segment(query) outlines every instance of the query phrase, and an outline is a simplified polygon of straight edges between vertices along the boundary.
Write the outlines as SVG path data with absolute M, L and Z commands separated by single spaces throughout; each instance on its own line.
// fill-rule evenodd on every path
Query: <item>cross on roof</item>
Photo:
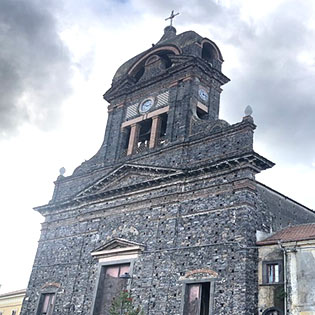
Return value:
M 179 15 L 179 13 L 174 14 L 174 9 L 173 11 L 172 9 L 171 14 L 167 19 L 166 17 L 165 21 L 170 20 L 170 26 L 174 25 L 173 24 L 173 20 L 175 16 Z

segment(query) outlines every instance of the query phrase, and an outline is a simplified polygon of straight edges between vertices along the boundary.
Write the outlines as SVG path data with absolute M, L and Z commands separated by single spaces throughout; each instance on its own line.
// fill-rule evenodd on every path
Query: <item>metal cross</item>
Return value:
M 179 13 L 174 14 L 174 10 L 172 10 L 171 13 L 170 17 L 166 18 L 165 21 L 170 20 L 170 26 L 174 25 L 173 24 L 173 20 L 175 16 L 179 15 Z

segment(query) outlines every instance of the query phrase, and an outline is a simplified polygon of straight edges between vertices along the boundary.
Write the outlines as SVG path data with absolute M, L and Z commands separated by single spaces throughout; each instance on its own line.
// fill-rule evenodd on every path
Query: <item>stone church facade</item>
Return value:
M 214 42 L 191 31 L 176 35 L 175 27 L 167 26 L 160 42 L 124 63 L 115 74 L 111 88 L 103 96 L 108 102 L 108 120 L 103 143 L 96 155 L 79 166 L 70 177 L 59 175 L 52 199 L 47 205 L 34 208 L 45 217 L 37 251 L 21 315 L 62 314 L 107 315 L 112 299 L 122 290 L 127 289 L 145 314 L 195 315 L 258 314 L 258 283 L 257 278 L 258 254 L 256 246 L 256 231 L 269 232 L 289 225 L 315 221 L 314 212 L 256 181 L 255 174 L 274 166 L 272 162 L 253 151 L 254 120 L 248 111 L 241 122 L 231 125 L 219 118 L 221 86 L 230 80 L 220 71 L 223 60 L 220 50 Z

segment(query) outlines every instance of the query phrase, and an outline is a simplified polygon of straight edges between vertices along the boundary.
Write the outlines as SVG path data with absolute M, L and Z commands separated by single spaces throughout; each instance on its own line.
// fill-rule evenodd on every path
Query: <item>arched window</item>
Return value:
M 162 65 L 162 68 L 165 69 L 171 67 L 172 63 L 169 57 L 169 55 L 175 54 L 171 51 L 160 51 L 155 54 L 148 57 L 145 61 L 145 62 L 140 63 L 135 69 L 134 73 L 132 75 L 138 82 L 143 75 L 145 71 L 145 67 L 149 64 L 150 64 L 152 60 L 159 60 Z
M 179 54 L 180 52 L 178 49 L 172 46 L 167 46 L 163 47 L 160 47 L 151 51 L 147 54 L 145 55 L 132 66 L 128 72 L 128 76 L 129 75 L 132 77 L 137 81 L 143 76 L 145 67 L 145 63 L 154 55 L 159 57 L 164 65 L 166 69 L 170 67 L 171 67 L 172 63 L 169 57 L 171 55 Z
M 282 312 L 278 309 L 274 307 L 270 308 L 268 308 L 268 309 L 264 311 L 263 315 L 282 315 Z
M 211 63 L 212 63 L 214 59 L 218 59 L 218 56 L 216 51 L 212 45 L 210 43 L 206 42 L 203 44 L 202 53 L 202 58 Z

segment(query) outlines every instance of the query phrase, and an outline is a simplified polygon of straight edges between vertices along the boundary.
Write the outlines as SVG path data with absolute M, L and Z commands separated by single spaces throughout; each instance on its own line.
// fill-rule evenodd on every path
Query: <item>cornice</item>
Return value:
M 139 183 L 132 185 L 107 190 L 96 193 L 85 194 L 76 196 L 64 201 L 49 204 L 35 208 L 33 209 L 43 214 L 55 210 L 79 205 L 83 202 L 89 201 L 93 201 L 111 196 L 115 196 L 145 188 L 154 187 L 164 182 L 168 182 L 187 177 L 195 176 L 202 173 L 216 172 L 219 171 L 237 168 L 250 168 L 253 172 L 257 173 L 265 169 L 272 167 L 275 164 L 266 159 L 253 151 L 251 152 L 236 156 L 227 158 L 195 167 L 191 168 L 182 169 L 171 174 L 144 182 Z M 146 166 L 150 169 L 152 166 Z
M 106 92 L 103 96 L 106 101 L 111 102 L 115 99 L 126 96 L 137 91 L 165 80 L 171 79 L 172 82 L 174 82 L 174 74 L 185 70 L 190 67 L 198 66 L 199 69 L 202 70 L 203 74 L 215 79 L 219 81 L 222 85 L 228 82 L 230 80 L 223 73 L 213 67 L 208 63 L 202 59 L 198 57 L 188 56 L 172 56 L 173 59 L 177 61 L 161 75 L 157 76 L 143 82 L 134 82 L 134 79 L 128 76 L 126 76 L 119 81 Z M 107 106 L 110 111 L 118 105 L 112 105 Z M 178 77 L 177 80 L 181 80 Z M 184 76 L 182 79 L 186 78 Z

